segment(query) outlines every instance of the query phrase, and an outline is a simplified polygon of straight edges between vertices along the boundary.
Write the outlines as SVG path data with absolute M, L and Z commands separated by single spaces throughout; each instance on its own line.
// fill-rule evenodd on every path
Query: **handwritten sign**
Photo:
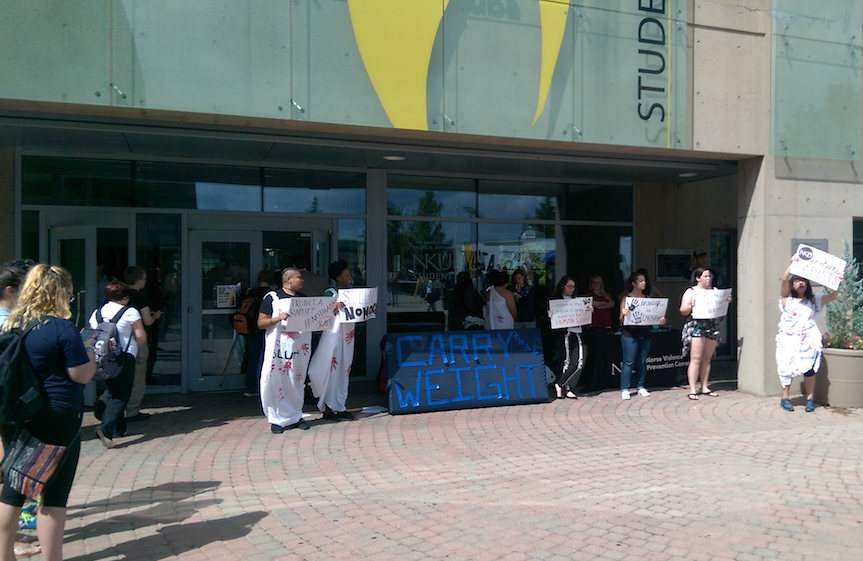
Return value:
M 233 308 L 237 306 L 236 297 L 238 290 L 238 285 L 234 284 L 227 285 L 215 285 L 215 298 L 216 308 Z
M 668 298 L 635 298 L 627 297 L 624 304 L 629 308 L 630 312 L 624 316 L 624 325 L 629 326 L 643 326 L 660 325 L 660 320 L 665 317 L 668 302 Z
M 321 331 L 331 328 L 335 320 L 336 297 L 293 297 L 288 300 L 287 312 L 290 316 L 282 322 L 287 331 L 298 332 Z
M 368 288 L 342 289 L 338 291 L 338 301 L 344 303 L 345 305 L 341 312 L 341 323 L 354 323 L 363 322 L 376 317 L 377 309 L 377 294 L 378 288 Z
M 390 414 L 399 414 L 517 404 L 545 402 L 549 400 L 541 335 L 538 328 L 517 330 L 406 333 L 388 334 L 385 341 L 388 401 Z
M 693 319 L 713 319 L 726 316 L 728 312 L 729 300 L 732 290 L 730 289 L 723 289 L 721 290 L 701 290 L 695 291 L 695 304 L 692 309 L 692 315 Z
M 593 297 L 576 297 L 574 298 L 554 299 L 549 301 L 549 310 L 551 313 L 551 328 L 556 329 L 586 325 L 591 323 L 592 317 L 591 309 Z
M 844 274 L 846 262 L 835 256 L 808 245 L 800 244 L 796 253 L 799 259 L 791 263 L 790 273 L 823 285 L 833 290 L 837 289 L 841 281 L 840 276 Z

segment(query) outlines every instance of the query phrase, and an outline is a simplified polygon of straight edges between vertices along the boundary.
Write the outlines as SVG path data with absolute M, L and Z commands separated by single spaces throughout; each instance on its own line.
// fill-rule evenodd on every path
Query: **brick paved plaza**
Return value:
M 398 416 L 379 413 L 340 423 L 323 422 L 312 412 L 312 430 L 271 435 L 255 401 L 232 394 L 148 396 L 145 409 L 155 415 L 150 421 L 130 425 L 130 435 L 108 451 L 93 437 L 93 414 L 86 414 L 82 456 L 70 502 L 65 551 L 66 559 L 192 560 L 488 560 L 643 559 L 656 560 L 863 559 L 863 412 L 819 408 L 813 413 L 781 411 L 777 398 L 759 398 L 731 391 L 693 403 L 679 387 L 623 402 L 617 392 L 544 404 Z M 351 403 L 357 407 L 384 403 L 380 396 L 355 390 Z

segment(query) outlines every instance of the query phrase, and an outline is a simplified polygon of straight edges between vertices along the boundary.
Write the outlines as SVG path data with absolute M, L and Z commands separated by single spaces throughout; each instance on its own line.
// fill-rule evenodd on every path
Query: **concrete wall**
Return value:
M 0 264 L 14 258 L 14 228 L 15 190 L 14 169 L 15 153 L 13 149 L 0 149 Z

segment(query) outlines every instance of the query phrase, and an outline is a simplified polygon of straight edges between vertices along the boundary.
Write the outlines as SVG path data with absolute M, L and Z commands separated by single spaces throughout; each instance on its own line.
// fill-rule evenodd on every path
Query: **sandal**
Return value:
M 37 544 L 35 545 L 29 545 L 22 547 L 14 549 L 14 555 L 17 557 L 29 557 L 35 555 L 41 554 L 41 546 Z
M 688 394 L 688 399 L 691 400 L 699 400 L 698 394 L 693 393 L 689 393 L 691 394 Z
M 571 390 L 567 390 L 564 396 L 565 398 L 570 399 L 577 399 L 577 395 Z
M 701 395 L 704 395 L 712 397 L 719 397 L 719 394 L 711 390 L 707 390 L 709 391 L 703 391 L 702 390 Z

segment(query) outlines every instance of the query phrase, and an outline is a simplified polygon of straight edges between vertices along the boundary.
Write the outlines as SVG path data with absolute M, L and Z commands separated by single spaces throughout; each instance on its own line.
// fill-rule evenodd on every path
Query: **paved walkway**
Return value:
M 93 414 L 86 415 L 82 456 L 70 502 L 65 555 L 73 560 L 275 560 L 546 560 L 643 559 L 656 560 L 863 559 L 863 412 L 819 408 L 813 413 L 781 411 L 777 398 L 758 398 L 731 391 L 690 403 L 680 387 L 622 403 L 617 392 L 543 404 L 400 416 L 375 414 L 339 424 L 314 420 L 312 429 L 272 436 L 254 401 L 233 394 L 147 397 L 152 420 L 131 425 L 130 435 L 107 452 L 93 436 Z M 362 394 L 352 399 L 372 403 L 383 398 Z

